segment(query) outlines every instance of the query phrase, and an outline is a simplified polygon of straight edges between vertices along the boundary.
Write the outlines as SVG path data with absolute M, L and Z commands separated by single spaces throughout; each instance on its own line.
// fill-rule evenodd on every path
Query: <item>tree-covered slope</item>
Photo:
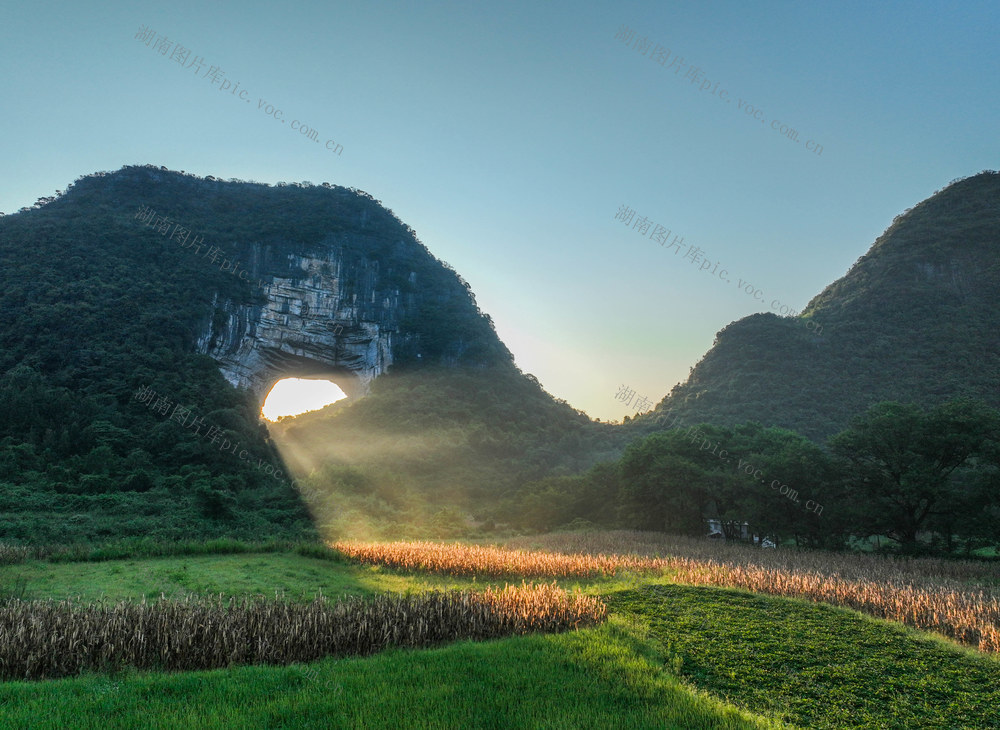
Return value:
M 996 407 L 1000 401 L 1000 173 L 986 172 L 954 183 L 898 217 L 849 272 L 814 298 L 798 318 L 755 313 L 720 330 L 713 346 L 693 370 L 687 382 L 674 388 L 652 413 L 639 420 L 649 425 L 668 411 L 687 424 L 701 422 L 735 424 L 751 420 L 792 429 L 814 438 L 824 438 L 846 426 L 850 418 L 882 400 L 935 404 L 960 395 L 982 399 Z
M 0 540 L 68 541 L 126 536 L 295 535 L 313 530 L 305 504 L 281 473 L 282 463 L 259 417 L 259 403 L 226 383 L 212 358 L 197 353 L 196 340 L 217 316 L 216 301 L 256 303 L 263 299 L 259 281 L 289 273 L 289 255 L 335 250 L 342 264 L 344 294 L 360 302 L 386 300 L 391 290 L 400 304 L 394 312 L 393 369 L 398 372 L 450 369 L 521 376 L 465 282 L 452 269 L 432 256 L 406 225 L 364 192 L 328 186 L 262 184 L 201 178 L 148 166 L 83 176 L 64 193 L 0 219 Z M 169 218 L 170 226 L 183 226 L 205 246 L 200 255 L 136 218 L 144 208 Z M 240 278 L 205 256 L 213 247 L 222 258 L 242 261 L 250 274 Z M 566 422 L 576 415 L 564 408 Z

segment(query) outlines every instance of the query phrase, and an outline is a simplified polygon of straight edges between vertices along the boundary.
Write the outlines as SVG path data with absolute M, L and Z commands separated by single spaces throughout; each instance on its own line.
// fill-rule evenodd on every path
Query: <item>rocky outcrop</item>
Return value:
M 322 256 L 288 255 L 290 277 L 270 277 L 260 285 L 265 302 L 256 304 L 235 303 L 231 300 L 215 301 L 213 321 L 207 322 L 197 341 L 197 350 L 214 358 L 228 381 L 237 387 L 249 389 L 261 402 L 275 382 L 286 377 L 324 378 L 335 381 L 350 398 L 367 394 L 370 383 L 391 365 L 393 336 L 398 333 L 397 316 L 399 294 L 376 303 L 375 288 L 344 296 L 341 275 L 343 263 L 336 251 Z

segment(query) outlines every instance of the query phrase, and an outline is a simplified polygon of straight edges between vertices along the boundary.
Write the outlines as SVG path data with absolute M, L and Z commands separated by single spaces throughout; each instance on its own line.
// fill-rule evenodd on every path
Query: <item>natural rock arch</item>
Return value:
M 216 315 L 205 327 L 197 343 L 198 351 L 213 356 L 228 381 L 237 387 L 250 390 L 261 405 L 275 382 L 288 377 L 332 379 L 351 399 L 366 394 L 372 381 L 386 370 L 392 362 L 392 338 L 395 328 L 380 322 L 361 319 L 353 295 L 349 301 L 341 295 L 339 263 L 332 254 L 326 258 L 292 256 L 292 262 L 303 274 L 294 278 L 274 277 L 271 282 L 261 284 L 267 302 L 254 305 L 215 300 L 212 313 L 225 315 L 221 325 Z M 394 303 L 386 301 L 383 306 L 389 309 Z

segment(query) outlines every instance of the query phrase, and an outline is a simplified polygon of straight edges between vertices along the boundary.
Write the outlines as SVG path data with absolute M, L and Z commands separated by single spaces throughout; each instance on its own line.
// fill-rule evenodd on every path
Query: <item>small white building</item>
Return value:
M 739 539 L 746 541 L 752 540 L 753 544 L 758 545 L 763 548 L 776 548 L 776 543 L 764 536 L 750 533 L 750 526 L 748 522 L 743 522 L 740 526 Z M 718 519 L 707 520 L 709 530 L 707 535 L 710 539 L 723 540 L 727 537 L 724 530 L 722 521 Z

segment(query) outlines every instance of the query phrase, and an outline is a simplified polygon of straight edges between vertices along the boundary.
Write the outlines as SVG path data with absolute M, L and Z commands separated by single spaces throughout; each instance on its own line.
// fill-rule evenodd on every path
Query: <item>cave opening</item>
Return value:
M 347 393 L 334 381 L 323 378 L 311 378 L 289 377 L 277 381 L 266 395 L 260 412 L 267 421 L 273 422 L 284 416 L 294 416 L 319 409 L 348 397 Z

